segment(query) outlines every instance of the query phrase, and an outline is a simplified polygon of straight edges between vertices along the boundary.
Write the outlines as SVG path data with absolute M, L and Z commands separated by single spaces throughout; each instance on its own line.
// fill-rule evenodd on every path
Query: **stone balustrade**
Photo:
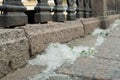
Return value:
M 110 24 L 114 22 L 115 20 L 120 18 L 119 11 L 120 7 L 119 5 L 120 1 L 118 0 L 74 0 L 64 0 L 65 2 L 62 0 L 54 0 L 54 3 L 48 3 L 48 0 L 38 0 L 34 2 L 30 3 L 24 2 L 23 4 L 22 0 L 5 0 L 0 7 L 1 12 L 0 17 L 0 28 L 11 28 L 9 29 L 0 29 L 0 79 L 5 76 L 9 74 L 10 72 L 14 72 L 15 70 L 25 66 L 30 58 L 40 53 L 45 50 L 49 43 L 54 43 L 58 42 L 63 43 L 73 40 L 77 38 L 86 36 L 86 35 L 90 34 L 97 28 L 106 28 L 109 26 L 106 24 Z M 113 14 L 117 14 L 118 15 L 113 15 Z M 114 5 L 111 4 L 114 3 Z
M 37 0 L 37 1 L 36 5 L 32 8 L 27 9 L 25 5 L 24 7 L 22 0 L 3 0 L 3 4 L 0 7 L 1 14 L 0 15 L 0 26 L 3 27 L 13 27 L 18 26 L 25 25 L 29 23 L 46 23 L 50 21 L 61 22 L 63 22 L 67 20 L 75 20 L 76 18 L 80 18 L 80 17 L 84 18 L 88 18 L 91 17 L 92 10 L 91 9 L 91 1 L 89 0 L 66 0 L 66 2 L 67 6 L 63 6 L 63 0 L 54 0 L 54 4 L 55 4 L 54 6 L 50 6 L 48 3 L 48 0 Z M 66 14 L 66 15 L 63 13 L 64 11 Z

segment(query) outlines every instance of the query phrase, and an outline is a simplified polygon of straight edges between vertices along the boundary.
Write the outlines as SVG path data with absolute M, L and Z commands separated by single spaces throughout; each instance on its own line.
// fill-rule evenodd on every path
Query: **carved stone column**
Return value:
M 76 10 L 76 18 L 78 18 L 83 17 L 84 13 L 84 9 L 83 0 L 76 0 L 77 7 Z
M 38 2 L 38 3 L 35 8 L 36 13 L 35 14 L 35 23 L 47 23 L 47 22 L 52 20 L 52 15 L 50 13 L 51 9 L 48 4 L 48 2 L 47 4 L 48 0 L 37 0 Z
M 5 0 L 3 3 L 2 7 L 1 5 L 0 8 L 1 12 L 0 17 L 0 26 L 5 27 L 13 27 L 21 25 L 23 25 L 27 24 L 27 16 L 23 13 L 27 10 L 26 9 L 23 5 L 21 1 L 22 0 Z
M 68 4 L 67 13 L 67 20 L 75 20 L 76 18 L 76 16 L 74 6 L 75 1 L 73 0 L 67 0 L 67 6 Z
M 64 9 L 62 5 L 62 1 L 64 0 L 54 0 L 55 4 L 53 11 L 54 11 L 53 20 L 57 22 L 64 22 L 65 20 L 65 14 L 63 14 Z

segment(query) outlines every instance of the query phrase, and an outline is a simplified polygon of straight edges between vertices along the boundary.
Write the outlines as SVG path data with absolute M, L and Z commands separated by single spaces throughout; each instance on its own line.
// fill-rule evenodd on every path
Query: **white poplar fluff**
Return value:
M 70 47 L 64 44 L 56 43 L 51 43 L 45 51 L 45 53 L 41 55 L 39 55 L 34 59 L 29 61 L 29 64 L 32 65 L 36 65 L 47 66 L 47 69 L 43 71 L 43 73 L 36 75 L 33 77 L 28 79 L 31 80 L 45 80 L 49 78 L 50 76 L 57 75 L 54 73 L 54 69 L 55 70 L 59 67 L 63 65 L 64 63 L 68 63 L 71 64 L 80 56 L 88 56 L 93 57 L 93 56 L 97 51 L 96 52 L 95 48 L 84 47 L 82 46 L 74 47 Z
M 97 30 L 96 28 L 92 34 L 93 35 L 97 35 L 98 36 L 96 42 L 95 43 L 95 47 L 98 47 L 103 44 L 103 42 L 107 39 L 105 38 L 109 35 L 110 31 L 114 30 L 119 24 L 120 26 L 120 19 L 116 20 L 113 24 L 111 24 L 109 29 L 106 30 L 97 28 Z

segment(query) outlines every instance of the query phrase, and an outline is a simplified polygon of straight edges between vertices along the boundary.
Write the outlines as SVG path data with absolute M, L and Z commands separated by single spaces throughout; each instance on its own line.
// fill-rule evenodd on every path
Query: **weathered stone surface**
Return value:
M 109 21 L 108 16 L 101 16 L 99 17 L 100 21 L 100 28 L 105 29 L 107 29 L 109 26 Z
M 116 60 L 120 60 L 120 48 L 119 50 L 120 42 L 120 38 L 110 37 L 103 43 L 105 44 L 103 44 L 98 48 L 98 52 L 95 56 L 99 57 L 100 58 L 111 59 Z
M 44 70 L 44 67 L 40 66 L 27 66 L 25 67 L 15 71 L 14 72 L 9 74 L 1 79 L 0 80 L 28 80 L 28 78 L 32 77 L 32 76 L 42 73 L 40 72 Z
M 28 49 L 29 49 L 27 37 L 26 39 L 25 34 L 23 30 L 19 29 L 0 29 L 0 77 L 1 77 L 9 72 L 9 69 L 11 69 L 11 70 L 19 68 L 25 65 L 27 62 L 29 58 L 29 56 Z
M 119 80 L 120 78 L 120 62 L 113 60 L 109 60 L 94 58 L 81 57 L 77 59 L 74 64 L 70 65 L 66 65 L 61 67 L 62 68 L 59 68 L 57 72 L 61 74 L 61 73 L 64 74 L 69 75 L 76 76 L 83 79 L 79 79 L 81 80 L 117 80 L 117 79 Z
M 70 21 L 63 23 L 57 23 L 53 22 L 55 23 L 44 24 L 40 25 L 40 24 L 33 25 L 29 25 L 21 27 L 21 28 L 25 29 L 28 39 L 29 38 L 31 49 L 31 55 L 35 55 L 36 53 L 40 53 L 42 51 L 46 48 L 47 44 L 54 42 L 64 42 L 69 41 L 73 39 L 77 38 L 84 35 L 83 25 L 81 24 L 80 20 L 75 20 L 77 21 Z
M 97 18 L 88 18 L 86 19 L 82 19 L 83 25 L 84 25 L 85 35 L 87 35 L 93 32 L 96 28 L 100 26 L 100 20 Z
M 5 75 L 9 72 L 10 68 L 9 67 L 9 62 L 8 58 L 6 54 L 2 53 L 1 55 L 0 53 L 0 77 L 4 76 Z
M 114 15 L 104 16 L 99 17 L 101 22 L 100 21 L 100 26 L 102 29 L 106 29 L 109 28 L 110 24 L 111 24 L 116 20 L 120 18 L 120 15 L 116 14 L 118 15 Z
M 120 18 L 120 15 L 118 14 L 116 15 L 110 15 L 108 16 L 109 24 L 113 23 L 114 21 Z

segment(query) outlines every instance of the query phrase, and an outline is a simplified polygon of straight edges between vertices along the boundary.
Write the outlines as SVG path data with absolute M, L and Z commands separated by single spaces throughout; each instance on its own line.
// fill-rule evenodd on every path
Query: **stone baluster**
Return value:
M 74 6 L 75 1 L 73 0 L 67 0 L 67 6 L 68 4 L 67 13 L 67 20 L 75 20 L 76 18 L 76 16 Z
M 115 0 L 115 5 L 116 3 L 115 7 L 116 5 L 116 14 L 119 14 L 119 7 L 120 1 L 119 0 Z
M 57 22 L 64 22 L 65 20 L 65 14 L 63 13 L 64 11 L 64 7 L 63 9 L 62 2 L 64 0 L 54 0 L 55 4 L 53 11 L 54 11 L 53 20 Z
M 109 11 L 109 15 L 114 14 L 114 5 L 115 7 L 114 2 L 116 1 L 112 0 L 108 0 L 108 5 L 109 3 L 108 7 Z
M 112 15 L 115 14 L 115 0 L 111 0 L 111 13 Z
M 90 13 L 90 17 L 94 16 L 93 15 L 92 6 L 92 0 L 89 0 L 89 7 L 90 11 L 89 9 Z
M 91 17 L 91 11 L 92 13 L 91 8 L 91 1 L 89 0 L 84 0 L 84 8 L 85 6 L 84 13 L 84 18 L 88 18 Z
M 35 14 L 35 23 L 47 23 L 47 22 L 52 20 L 52 16 L 50 12 L 51 10 L 50 6 L 48 4 L 48 0 L 37 0 L 38 2 L 38 3 L 35 8 L 36 13 Z
M 117 14 L 117 9 L 116 11 L 117 7 L 116 1 L 118 0 L 115 0 L 115 7 L 114 5 L 115 11 L 114 10 L 115 13 L 113 14 Z
M 24 12 L 26 11 L 26 9 L 24 5 L 22 4 L 21 0 L 4 0 L 3 4 L 4 5 L 0 6 L 0 9 L 2 13 L 0 15 L 0 26 L 3 27 L 13 27 L 21 25 L 23 25 L 27 24 L 27 17 Z
M 120 14 L 120 0 L 117 0 L 118 4 L 117 2 L 117 6 L 118 14 Z
M 116 7 L 117 5 L 117 13 L 120 14 L 120 0 L 116 0 L 116 5 L 117 3 Z
M 111 5 L 110 7 L 111 3 L 110 5 L 110 0 L 107 0 L 107 4 L 108 10 L 108 15 L 112 14 L 111 13 Z
M 83 0 L 76 0 L 77 7 L 76 10 L 76 18 L 78 18 L 83 17 L 84 11 L 84 9 Z

